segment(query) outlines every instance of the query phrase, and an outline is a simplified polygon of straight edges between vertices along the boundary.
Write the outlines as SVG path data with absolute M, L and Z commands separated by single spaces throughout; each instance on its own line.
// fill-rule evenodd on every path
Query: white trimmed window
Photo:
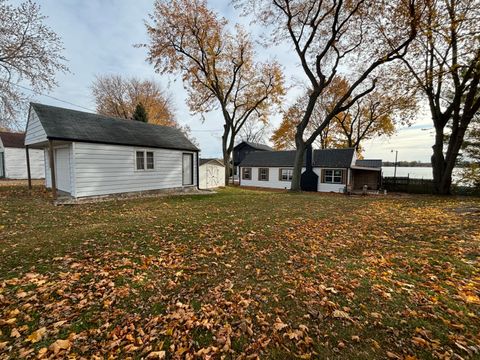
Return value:
M 342 182 L 342 170 L 324 170 L 324 183 L 341 184 Z
M 291 181 L 293 177 L 293 169 L 280 169 L 279 180 L 282 181 Z
M 152 170 L 155 168 L 154 163 L 154 152 L 150 151 L 136 151 L 136 157 L 135 155 L 136 163 L 136 170 Z

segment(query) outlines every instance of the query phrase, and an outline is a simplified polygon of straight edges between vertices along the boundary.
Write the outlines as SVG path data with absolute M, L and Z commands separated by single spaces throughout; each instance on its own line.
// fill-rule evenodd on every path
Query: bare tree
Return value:
M 68 68 L 65 64 L 66 59 L 62 55 L 63 45 L 59 36 L 43 23 L 46 17 L 41 14 L 39 6 L 31 1 L 26 1 L 15 7 L 4 0 L 0 0 L 0 125 L 7 126 L 15 125 L 15 120 L 19 113 L 26 108 L 28 97 L 22 90 L 22 84 L 30 86 L 34 91 L 39 92 L 52 89 L 56 84 L 55 79 L 56 71 L 67 72 Z
M 223 118 L 222 150 L 225 167 L 229 169 L 236 136 L 248 120 L 266 122 L 272 106 L 278 104 L 283 93 L 283 75 L 277 62 L 258 63 L 254 61 L 253 45 L 247 33 L 237 26 L 234 34 L 226 29 L 227 21 L 220 17 L 208 8 L 205 0 L 156 0 L 155 11 L 152 17 L 153 24 L 147 26 L 150 36 L 149 61 L 155 65 L 156 70 L 162 73 L 176 72 L 181 74 L 185 85 L 189 93 L 188 105 L 193 113 L 202 113 L 217 109 L 221 111 Z M 228 170 L 225 176 L 226 184 L 229 180 Z
M 435 139 L 431 160 L 436 193 L 445 194 L 450 193 L 453 169 L 455 165 L 468 128 L 480 108 L 480 4 L 478 0 L 428 0 L 426 15 L 421 25 L 419 35 L 411 48 L 410 55 L 403 60 L 412 77 L 412 85 L 418 89 L 420 95 L 428 101 L 435 132 Z
M 264 143 L 268 140 L 267 135 L 269 127 L 269 123 L 260 122 L 256 120 L 251 119 L 246 121 L 244 125 L 241 129 L 239 133 L 240 140 L 255 143 Z
M 349 109 L 360 99 L 374 90 L 376 83 L 376 71 L 381 66 L 403 57 L 409 45 L 416 36 L 416 27 L 418 20 L 418 11 L 415 0 L 405 0 L 390 2 L 371 0 L 344 1 L 340 0 L 319 1 L 303 0 L 237 0 L 236 3 L 242 6 L 246 11 L 255 13 L 256 18 L 274 29 L 273 41 L 278 42 L 286 40 L 292 45 L 311 88 L 302 116 L 296 127 L 295 144 L 297 149 L 294 164 L 294 169 L 291 190 L 299 192 L 302 167 L 305 149 L 314 142 L 319 135 L 337 115 Z M 332 85 L 333 80 L 343 72 L 350 80 L 350 85 L 324 118 L 321 124 L 304 140 L 304 134 L 309 125 L 316 102 Z

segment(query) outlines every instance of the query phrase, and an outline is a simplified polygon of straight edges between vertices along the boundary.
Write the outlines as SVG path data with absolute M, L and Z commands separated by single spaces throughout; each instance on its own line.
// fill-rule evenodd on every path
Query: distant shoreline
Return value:
M 400 161 L 398 162 L 397 163 L 397 167 L 432 167 L 431 163 L 425 163 L 413 161 L 412 162 Z M 387 162 L 382 162 L 382 166 L 395 166 L 395 164 L 394 162 L 386 161 Z
M 432 167 L 431 163 L 425 163 L 413 161 L 414 162 L 399 161 L 396 166 L 399 167 L 419 167 L 432 168 Z M 382 167 L 394 167 L 396 163 L 388 161 L 386 162 L 382 162 Z M 462 168 L 468 165 L 470 163 L 464 162 L 466 163 L 460 163 L 455 165 L 455 168 Z

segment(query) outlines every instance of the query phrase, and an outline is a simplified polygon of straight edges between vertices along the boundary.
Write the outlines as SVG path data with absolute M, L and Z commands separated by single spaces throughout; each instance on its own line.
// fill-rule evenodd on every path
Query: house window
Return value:
M 342 184 L 342 170 L 324 170 L 324 183 Z
M 269 169 L 267 168 L 259 168 L 258 176 L 258 180 L 261 181 L 268 181 L 269 179 Z
M 143 170 L 145 169 L 144 156 L 144 152 L 142 151 L 137 151 L 136 154 L 136 169 L 139 170 Z
M 245 180 L 251 180 L 251 168 L 242 168 L 242 179 Z
M 146 152 L 146 168 L 149 169 L 154 169 L 154 153 L 152 152 Z
M 148 151 L 136 151 L 136 170 L 153 170 L 154 168 L 154 152 Z
M 293 169 L 280 169 L 279 178 L 280 181 L 291 181 L 293 177 Z

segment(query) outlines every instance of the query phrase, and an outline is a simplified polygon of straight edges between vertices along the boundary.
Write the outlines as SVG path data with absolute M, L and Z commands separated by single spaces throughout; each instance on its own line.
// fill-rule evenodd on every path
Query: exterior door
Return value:
M 183 176 L 183 180 L 182 184 L 185 185 L 193 185 L 193 154 L 184 153 L 183 156 L 182 166 L 183 166 L 182 170 Z
M 70 154 L 69 148 L 59 148 L 55 150 L 55 166 L 56 186 L 59 190 L 70 193 L 71 192 L 70 185 L 70 165 L 69 152 Z
M 1 152 L 0 155 L 0 178 L 6 177 L 5 176 L 5 171 L 4 156 L 4 152 Z
M 217 166 L 208 166 L 207 164 L 207 187 L 217 187 L 219 186 L 218 182 L 219 176 L 219 170 Z

